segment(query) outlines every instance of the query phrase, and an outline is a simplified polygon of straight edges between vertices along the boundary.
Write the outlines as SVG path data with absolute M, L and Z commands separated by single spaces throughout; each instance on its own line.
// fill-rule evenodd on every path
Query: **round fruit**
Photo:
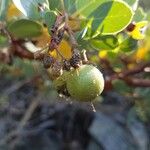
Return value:
M 102 74 L 96 67 L 89 65 L 83 65 L 76 69 L 72 70 L 69 77 L 67 81 L 67 89 L 70 95 L 77 100 L 82 101 L 91 101 L 95 99 L 96 97 L 100 95 L 104 88 L 104 79 Z

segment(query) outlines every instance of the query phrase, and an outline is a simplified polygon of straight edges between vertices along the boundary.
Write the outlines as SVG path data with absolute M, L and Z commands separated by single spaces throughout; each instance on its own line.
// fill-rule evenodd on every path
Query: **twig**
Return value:
M 68 33 L 70 41 L 72 45 L 72 49 L 76 48 L 78 45 L 76 39 L 75 40 L 74 34 L 69 25 L 68 24 L 68 20 L 69 22 L 68 18 L 68 14 L 66 12 L 65 15 L 65 24 L 66 22 L 65 27 L 67 33 Z
M 105 63 L 105 70 L 107 70 L 110 74 L 106 75 L 108 76 L 105 80 L 105 89 L 104 89 L 105 91 L 112 90 L 113 88 L 112 81 L 117 79 L 121 79 L 122 80 L 127 84 L 130 86 L 137 87 L 150 87 L 150 81 L 149 79 L 145 79 L 134 77 L 134 75 L 139 73 L 143 72 L 146 67 L 150 67 L 150 62 L 145 62 L 142 64 L 137 64 L 137 66 L 132 69 L 127 70 L 127 69 L 120 72 L 115 72 L 113 69 L 113 68 L 110 63 L 107 59 L 102 59 L 101 61 L 104 65 Z
M 22 46 L 18 44 L 14 44 L 16 45 L 13 45 L 14 49 L 14 55 L 19 56 L 21 58 L 26 58 L 32 60 L 30 59 L 34 59 L 34 54 L 33 53 L 29 51 L 25 48 Z
M 72 45 L 72 47 L 73 49 L 77 47 L 77 45 L 78 45 L 74 36 L 74 34 L 69 25 L 68 26 L 69 18 L 68 14 L 67 14 L 65 9 L 64 0 L 61 0 L 61 4 L 65 18 L 65 28 L 67 33 L 68 33 L 70 41 Z
M 150 67 L 150 62 L 146 62 L 142 64 L 140 64 L 134 68 L 132 69 L 123 71 L 118 74 L 119 79 L 120 78 L 123 78 L 127 76 L 136 74 L 141 72 L 145 70 L 144 69 L 147 67 Z
M 134 77 L 130 78 L 128 77 L 123 79 L 129 86 L 133 86 L 136 87 L 134 86 L 139 87 L 150 87 L 150 80 L 149 79 L 145 79 L 133 78 Z

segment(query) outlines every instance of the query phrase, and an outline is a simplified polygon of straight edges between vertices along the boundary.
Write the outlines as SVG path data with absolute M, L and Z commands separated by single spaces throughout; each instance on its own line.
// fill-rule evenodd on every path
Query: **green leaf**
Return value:
M 76 0 L 64 0 L 65 8 L 65 9 L 69 14 L 73 14 L 76 10 L 76 4 L 75 6 Z
M 56 19 L 56 15 L 55 15 L 54 11 L 49 11 L 47 12 L 46 12 L 44 17 L 46 25 L 47 25 L 49 31 L 49 33 L 51 29 L 54 24 Z
M 126 39 L 119 45 L 121 51 L 128 52 L 135 50 L 137 47 L 137 43 L 138 41 L 130 37 Z
M 76 11 L 76 6 L 75 8 L 76 4 L 75 6 L 76 0 L 63 0 L 64 1 L 65 9 L 68 14 L 71 14 Z M 61 1 L 61 0 L 49 0 L 49 8 L 52 10 L 57 10 L 61 11 L 62 10 Z
M 118 56 L 118 52 L 116 52 L 113 50 L 109 51 L 108 50 L 107 54 L 110 61 L 115 61 L 116 60 Z
M 49 6 L 50 10 L 60 10 L 61 8 L 61 1 L 59 0 L 49 0 Z
M 91 28 L 93 31 L 94 36 L 100 34 L 100 33 L 104 35 L 110 34 L 114 34 L 119 32 L 126 28 L 126 27 L 131 21 L 133 16 L 133 12 L 129 5 L 122 1 L 116 0 L 77 0 L 76 5 L 77 10 L 73 15 L 73 17 L 80 15 L 81 19 L 86 20 L 88 24 L 90 19 L 91 24 Z
M 76 12 L 72 15 L 74 16 L 83 15 L 81 16 L 86 18 L 98 8 L 100 7 L 98 6 L 100 6 L 106 2 L 108 2 L 111 0 L 95 0 L 97 1 L 93 0 L 76 0 Z
M 126 2 L 131 6 L 132 6 L 137 3 L 138 3 L 139 0 L 123 0 Z
M 120 80 L 115 80 L 112 82 L 114 90 L 120 93 L 125 94 L 126 93 L 130 93 L 132 89 L 132 88 L 127 85 L 124 81 Z
M 9 0 L 0 0 L 0 21 L 4 21 L 7 13 L 8 3 L 9 5 Z
M 110 50 L 114 49 L 119 45 L 118 40 L 115 36 L 109 35 L 105 35 L 107 36 L 100 36 L 93 39 L 90 40 L 92 41 L 90 41 L 93 48 L 98 50 L 102 49 L 105 50 Z
M 18 38 L 29 38 L 39 36 L 42 32 L 42 26 L 38 23 L 37 22 L 25 19 L 20 19 L 22 20 L 18 20 L 12 23 L 8 26 L 8 31 L 14 36 Z
M 48 0 L 13 0 L 14 3 L 17 8 L 26 16 L 31 19 L 38 20 L 42 18 L 42 12 L 38 9 L 42 7 L 42 8 L 44 11 L 49 10 L 49 4 Z
M 8 42 L 8 41 L 7 37 L 4 36 L 0 34 L 0 47 L 1 47 L 5 46 Z
M 36 64 L 37 65 L 35 61 L 31 61 L 26 59 L 27 60 L 22 61 L 22 59 L 20 58 L 15 58 L 13 64 L 14 67 L 15 65 L 15 68 L 20 68 L 23 76 L 25 76 L 29 78 L 35 75 L 36 73 L 36 71 L 33 64 Z M 38 65 L 40 66 L 39 63 Z
M 140 6 L 135 12 L 135 14 L 133 18 L 133 21 L 138 22 L 139 22 L 146 18 L 146 14 L 142 8 Z
M 147 12 L 146 20 L 150 21 L 150 11 Z
M 138 7 L 139 3 L 139 0 L 123 0 L 130 5 L 133 11 L 136 11 Z
M 135 94 L 139 95 L 138 96 L 143 98 L 149 101 L 150 103 L 150 98 L 149 100 L 150 94 L 150 88 L 144 88 L 146 89 L 140 88 L 136 88 L 135 90 Z

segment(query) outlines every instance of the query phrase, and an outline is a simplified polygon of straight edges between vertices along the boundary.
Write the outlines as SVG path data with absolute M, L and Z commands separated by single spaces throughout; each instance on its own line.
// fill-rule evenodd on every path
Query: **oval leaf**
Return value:
M 116 0 L 90 0 L 78 0 L 77 3 L 77 11 L 72 15 L 75 16 L 79 15 L 81 16 L 83 20 L 87 20 L 88 24 L 90 19 L 91 24 L 92 34 L 95 35 L 101 34 L 105 35 L 110 34 L 114 34 L 119 32 L 123 30 L 131 21 L 133 16 L 133 12 L 131 8 L 130 8 L 128 4 L 122 1 Z
M 49 4 L 48 0 L 26 0 L 28 1 L 22 0 L 13 0 L 13 1 L 15 5 L 23 14 L 29 18 L 33 19 L 37 19 L 36 20 L 41 18 L 42 17 L 41 10 L 44 11 L 42 10 L 46 11 L 44 10 L 49 10 Z
M 61 1 L 59 0 L 49 0 L 49 6 L 50 10 L 60 10 L 61 8 Z
M 138 41 L 130 37 L 126 39 L 119 45 L 119 46 L 122 51 L 125 52 L 129 52 L 135 50 L 137 47 Z
M 118 40 L 115 36 L 111 35 L 105 35 L 107 36 L 103 36 L 97 37 L 91 40 L 91 44 L 93 48 L 94 46 L 94 49 L 99 50 L 101 49 L 106 50 L 113 50 L 114 49 L 119 45 Z
M 49 11 L 47 12 L 46 12 L 44 16 L 45 22 L 48 27 L 49 33 L 51 29 L 54 24 L 56 19 L 56 15 L 55 15 L 54 11 Z
M 12 23 L 8 26 L 8 31 L 14 36 L 18 38 L 28 38 L 35 37 L 41 35 L 42 31 L 42 26 L 38 23 L 30 20 L 24 19 L 20 19 L 22 20 L 18 20 Z

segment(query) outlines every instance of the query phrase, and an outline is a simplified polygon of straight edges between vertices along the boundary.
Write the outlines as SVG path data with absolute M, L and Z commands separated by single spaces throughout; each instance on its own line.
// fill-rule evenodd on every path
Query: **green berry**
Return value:
M 101 94 L 104 88 L 104 79 L 102 73 L 95 67 L 91 65 L 83 65 L 76 69 L 75 69 L 71 71 L 66 83 L 67 83 L 67 89 L 70 95 L 75 99 L 79 101 L 83 101 L 83 102 L 87 101 L 91 101 L 95 99 L 95 98 Z

